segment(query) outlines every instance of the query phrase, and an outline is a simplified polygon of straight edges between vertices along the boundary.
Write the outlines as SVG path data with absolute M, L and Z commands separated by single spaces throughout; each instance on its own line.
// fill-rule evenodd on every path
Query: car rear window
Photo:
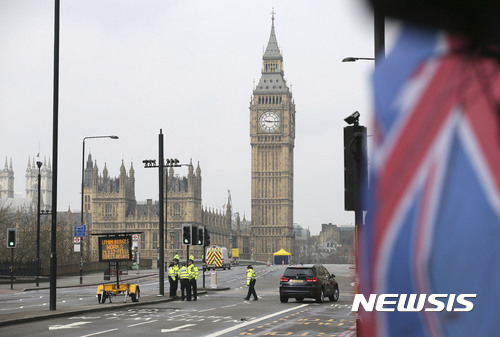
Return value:
M 291 277 L 302 276 L 314 276 L 313 271 L 311 268 L 289 268 L 284 272 L 283 276 L 293 278 Z

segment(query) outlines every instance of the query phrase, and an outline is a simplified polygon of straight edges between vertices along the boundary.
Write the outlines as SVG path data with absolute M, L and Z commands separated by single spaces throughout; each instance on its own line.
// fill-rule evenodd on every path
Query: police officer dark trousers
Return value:
M 181 300 L 184 301 L 187 297 L 187 301 L 191 301 L 191 288 L 189 280 L 189 272 L 187 267 L 186 267 L 184 263 L 182 267 L 181 267 L 179 272 L 181 284 Z M 186 291 L 186 295 L 185 297 L 185 293 Z
M 188 263 L 189 280 L 192 292 L 192 296 L 194 301 L 197 301 L 197 280 L 199 272 L 197 267 L 193 264 L 193 260 L 189 260 Z
M 252 266 L 250 264 L 247 268 L 247 286 L 249 287 L 247 295 L 245 299 L 245 300 L 249 300 L 252 295 L 253 295 L 254 299 L 253 298 L 254 301 L 258 300 L 258 298 L 255 290 L 256 276 L 255 271 L 254 271 Z

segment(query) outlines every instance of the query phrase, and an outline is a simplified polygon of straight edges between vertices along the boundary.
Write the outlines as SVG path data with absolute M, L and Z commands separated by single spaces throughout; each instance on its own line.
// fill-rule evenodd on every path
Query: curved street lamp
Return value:
M 355 62 L 359 60 L 375 60 L 375 58 L 371 58 L 355 57 L 347 57 L 343 59 L 342 62 Z
M 81 219 L 80 223 L 83 227 L 83 220 L 84 208 L 83 210 L 84 202 L 84 173 L 85 151 L 85 140 L 87 139 L 106 138 L 115 139 L 119 139 L 119 137 L 115 135 L 108 135 L 106 136 L 96 136 L 84 137 L 83 140 L 82 163 L 82 170 L 81 193 Z M 80 284 L 83 284 L 83 237 L 80 242 L 81 247 L 80 248 Z

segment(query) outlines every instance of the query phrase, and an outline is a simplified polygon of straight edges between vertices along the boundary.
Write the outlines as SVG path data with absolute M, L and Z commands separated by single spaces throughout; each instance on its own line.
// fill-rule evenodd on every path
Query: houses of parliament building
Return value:
M 274 252 L 283 249 L 293 254 L 294 248 L 293 217 L 293 193 L 295 125 L 295 104 L 290 90 L 284 77 L 283 59 L 276 38 L 273 12 L 271 31 L 267 46 L 262 57 L 261 79 L 253 89 L 249 109 L 249 131 L 251 150 L 251 222 L 233 213 L 230 193 L 224 210 L 205 209 L 202 205 L 202 177 L 200 165 L 189 162 L 187 176 L 178 176 L 172 167 L 164 171 L 165 244 L 166 260 L 170 261 L 176 253 L 185 258 L 186 250 L 182 243 L 182 225 L 186 223 L 206 227 L 210 233 L 211 243 L 226 246 L 231 253 L 231 248 L 239 248 L 240 259 L 253 259 L 261 261 L 270 261 Z M 117 232 L 140 233 L 136 244 L 142 258 L 157 260 L 159 243 L 159 204 L 151 199 L 138 203 L 135 196 L 135 171 L 132 163 L 128 169 L 122 161 L 118 177 L 111 177 L 105 163 L 101 172 L 92 157 L 88 155 L 83 177 L 83 222 L 87 227 L 87 233 L 94 234 L 84 239 L 84 251 L 86 259 L 97 260 L 98 241 L 96 234 Z M 191 246 L 190 253 L 200 260 L 202 253 L 201 246 Z
M 166 224 L 165 233 L 167 260 L 174 254 L 184 255 L 185 251 L 181 243 L 181 230 L 183 222 L 205 226 L 209 230 L 212 244 L 219 244 L 230 248 L 239 248 L 240 258 L 264 261 L 272 260 L 273 253 L 283 249 L 293 254 L 294 246 L 293 219 L 293 189 L 295 125 L 295 105 L 292 94 L 284 77 L 283 59 L 276 38 L 273 12 L 270 36 L 263 58 L 260 80 L 253 91 L 250 103 L 251 187 L 251 221 L 249 226 L 246 220 L 233 215 L 230 194 L 224 210 L 214 210 L 203 208 L 201 196 L 202 182 L 200 165 L 189 164 L 187 177 L 177 177 L 171 167 L 165 173 L 164 181 L 166 181 L 165 195 Z M 132 165 L 127 172 L 122 162 L 119 178 L 110 178 L 105 166 L 101 175 L 89 156 L 85 172 L 84 197 L 84 214 L 91 214 L 91 233 L 115 231 L 142 232 L 138 245 L 142 256 L 154 258 L 157 254 L 158 238 L 158 204 L 148 200 L 144 203 L 136 203 L 134 193 L 134 169 Z M 201 257 L 201 247 L 191 246 L 191 250 L 197 259 Z M 92 249 L 96 249 L 94 240 Z

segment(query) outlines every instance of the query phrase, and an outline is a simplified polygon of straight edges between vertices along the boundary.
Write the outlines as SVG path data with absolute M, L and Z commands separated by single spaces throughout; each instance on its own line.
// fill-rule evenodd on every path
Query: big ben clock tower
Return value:
M 254 244 L 253 251 L 255 259 L 265 261 L 271 259 L 273 253 L 283 249 L 293 254 L 294 245 L 293 224 L 293 174 L 294 170 L 293 159 L 295 132 L 295 106 L 291 92 L 284 78 L 283 65 L 283 59 L 278 46 L 274 26 L 274 12 L 273 10 L 271 32 L 268 44 L 263 56 L 262 71 L 260 81 L 254 90 L 250 105 L 251 172 L 251 208 L 252 230 L 254 237 Z

